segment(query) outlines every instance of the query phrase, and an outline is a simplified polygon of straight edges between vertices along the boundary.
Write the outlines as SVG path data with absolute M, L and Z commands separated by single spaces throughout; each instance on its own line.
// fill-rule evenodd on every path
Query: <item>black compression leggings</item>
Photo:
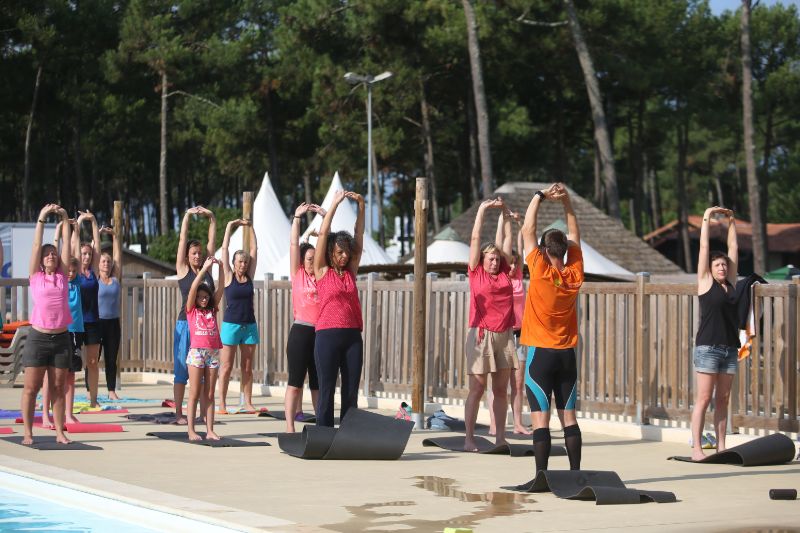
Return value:
M 105 361 L 105 372 L 108 391 L 116 391 L 117 367 L 117 360 L 121 338 L 120 318 L 114 318 L 112 319 L 100 319 L 98 322 L 98 327 L 101 339 L 101 354 Z

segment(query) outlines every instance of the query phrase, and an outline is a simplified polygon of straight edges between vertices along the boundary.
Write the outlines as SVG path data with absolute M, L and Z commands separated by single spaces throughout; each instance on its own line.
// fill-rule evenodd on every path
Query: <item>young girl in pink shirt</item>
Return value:
M 190 348 L 185 361 L 189 371 L 190 392 L 188 410 L 188 435 L 190 440 L 197 441 L 203 438 L 195 432 L 196 407 L 202 390 L 206 408 L 205 417 L 207 431 L 205 439 L 209 440 L 221 439 L 213 430 L 215 403 L 214 393 L 220 362 L 220 351 L 222 346 L 217 319 L 218 304 L 221 298 L 224 283 L 218 283 L 214 293 L 203 281 L 214 263 L 220 264 L 213 256 L 209 256 L 191 286 L 186 302 L 186 314 L 190 335 Z

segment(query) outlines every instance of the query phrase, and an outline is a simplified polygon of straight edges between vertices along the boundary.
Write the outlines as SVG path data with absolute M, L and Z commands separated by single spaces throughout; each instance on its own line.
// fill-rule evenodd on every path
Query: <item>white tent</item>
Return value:
M 343 231 L 353 232 L 357 216 L 356 208 L 352 200 L 345 199 L 338 207 L 332 222 L 332 231 Z M 364 249 L 360 265 L 388 264 L 393 262 L 386 252 L 365 232 L 364 239 Z M 268 265 L 268 271 L 274 273 L 275 277 L 290 276 L 290 263 L 289 252 L 288 251 L 274 263 Z M 344 190 L 338 172 L 336 172 L 325 197 L 321 205 L 324 209 L 328 210 L 332 204 L 334 195 L 338 190 Z M 319 231 L 323 218 L 317 213 L 311 223 L 301 237 L 302 242 L 313 231 Z M 316 245 L 317 237 L 312 237 L 308 239 L 311 244 Z M 287 244 L 289 232 L 287 229 Z
M 588 274 L 615 276 L 633 276 L 634 274 L 620 266 L 603 255 L 586 242 L 584 239 L 581 239 L 581 247 L 584 263 L 584 272 Z M 565 222 L 561 219 L 557 219 L 554 223 L 542 230 L 542 234 L 549 229 L 557 229 L 567 234 L 567 227 Z
M 258 245 L 258 261 L 255 275 L 255 279 L 263 279 L 265 273 L 270 272 L 269 268 L 288 252 L 291 226 L 276 196 L 267 173 L 265 173 L 260 190 L 256 195 L 253 202 L 253 223 Z M 231 236 L 229 247 L 231 261 L 235 251 L 242 249 L 242 227 L 238 227 Z M 218 259 L 222 257 L 219 249 L 215 255 Z M 223 227 L 217 230 L 224 232 L 225 228 Z
M 427 248 L 427 264 L 446 263 L 463 263 L 465 264 L 469 262 L 470 246 L 459 240 L 458 236 L 451 228 L 447 227 L 435 236 Z M 414 259 L 412 256 L 405 264 L 414 264 Z

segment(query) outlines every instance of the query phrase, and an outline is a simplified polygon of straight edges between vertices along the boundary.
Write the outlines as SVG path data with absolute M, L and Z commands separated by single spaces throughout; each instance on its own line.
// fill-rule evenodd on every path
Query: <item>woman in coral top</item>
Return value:
M 343 421 L 349 407 L 357 407 L 357 397 L 363 362 L 362 315 L 356 284 L 356 276 L 363 250 L 364 215 L 365 209 L 363 196 L 353 192 L 337 191 L 330 209 L 326 214 L 321 225 L 317 246 L 321 253 L 315 254 L 313 263 L 319 301 L 319 316 L 316 324 L 315 359 L 319 383 L 319 398 L 317 406 L 317 425 L 332 427 L 334 423 L 334 396 L 337 378 L 341 373 L 341 406 L 340 417 Z M 358 203 L 358 215 L 353 235 L 345 231 L 331 232 L 332 221 L 338 207 L 346 197 Z
M 24 387 L 21 400 L 21 408 L 24 427 L 23 445 L 33 445 L 32 429 L 34 418 L 34 403 L 47 373 L 52 402 L 57 443 L 66 444 L 71 443 L 64 433 L 66 380 L 70 369 L 72 352 L 70 339 L 67 328 L 72 321 L 69 305 L 69 287 L 67 271 L 70 259 L 70 234 L 71 228 L 66 211 L 56 204 L 48 204 L 42 208 L 38 217 L 29 266 L 30 293 L 34 306 L 30 317 L 31 329 L 24 346 L 23 361 L 25 368 Z M 56 247 L 50 244 L 42 245 L 45 220 L 50 213 L 61 217 L 62 244 L 60 256 Z
M 300 243 L 300 220 L 309 212 L 320 213 L 324 218 L 326 211 L 316 204 L 303 203 L 296 209 L 293 219 L 290 238 L 290 266 L 292 286 L 292 302 L 294 322 L 290 330 L 286 348 L 288 367 L 288 382 L 285 400 L 285 408 L 287 432 L 295 432 L 294 422 L 297 415 L 302 416 L 302 402 L 303 386 L 307 375 L 315 412 L 319 394 L 319 383 L 314 359 L 315 339 L 315 329 L 319 313 L 319 301 L 313 267 L 316 249 L 308 242 Z

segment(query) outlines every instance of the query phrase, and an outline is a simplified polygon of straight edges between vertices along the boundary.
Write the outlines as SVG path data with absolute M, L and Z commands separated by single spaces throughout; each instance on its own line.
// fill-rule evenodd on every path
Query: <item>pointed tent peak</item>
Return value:
M 452 228 L 448 226 L 441 231 L 433 237 L 433 240 L 450 241 L 457 241 L 461 242 L 461 240 L 457 233 Z
M 339 175 L 338 171 L 335 171 L 330 187 L 330 189 L 335 191 L 338 190 L 343 190 L 344 188 Z
M 321 205 L 324 209 L 328 210 L 332 204 L 334 195 L 337 191 L 344 190 L 338 171 L 336 171 L 329 186 L 328 190 Z

